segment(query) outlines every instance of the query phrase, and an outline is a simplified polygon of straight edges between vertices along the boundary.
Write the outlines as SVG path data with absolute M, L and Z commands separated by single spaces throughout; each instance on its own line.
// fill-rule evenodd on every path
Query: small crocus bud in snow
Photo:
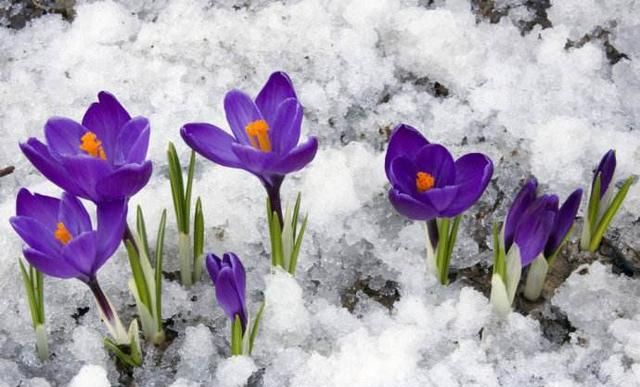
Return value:
M 231 324 L 231 355 L 237 355 L 250 354 L 264 308 L 264 302 L 256 315 L 252 328 L 248 329 L 249 321 L 246 305 L 246 276 L 244 267 L 237 255 L 231 252 L 226 252 L 221 259 L 213 253 L 207 254 L 205 262 L 207 270 L 215 287 L 215 293 L 218 303 L 230 320 Z
M 86 112 L 81 123 L 62 117 L 51 117 L 44 126 L 46 145 L 35 138 L 30 138 L 19 146 L 24 154 L 39 171 L 52 182 L 71 194 L 99 203 L 105 201 L 121 200 L 131 197 L 146 185 L 152 173 L 152 163 L 145 159 L 149 143 L 150 130 L 149 121 L 143 117 L 132 118 L 112 94 L 103 91 L 98 94 L 98 102 L 93 103 Z
M 469 153 L 454 161 L 450 152 L 442 145 L 432 144 L 418 131 L 409 125 L 401 124 L 396 127 L 391 136 L 385 159 L 385 171 L 390 182 L 389 199 L 394 208 L 401 214 L 411 219 L 427 221 L 427 257 L 428 267 L 444 285 L 448 282 L 448 267 L 456 236 L 461 214 L 476 202 L 485 190 L 492 176 L 493 164 L 486 155 L 479 153 Z
M 588 205 L 587 212 L 584 222 L 582 236 L 580 245 L 581 249 L 593 252 L 597 250 L 604 235 L 612 220 L 622 204 L 633 182 L 633 177 L 628 177 L 614 196 L 615 187 L 614 183 L 616 166 L 616 156 L 614 150 L 609 150 L 602 158 L 594 173 Z

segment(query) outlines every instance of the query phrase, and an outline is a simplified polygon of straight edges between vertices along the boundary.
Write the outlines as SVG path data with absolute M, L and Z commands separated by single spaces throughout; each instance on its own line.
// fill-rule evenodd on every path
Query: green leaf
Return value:
M 45 318 L 44 297 L 43 274 L 32 266 L 29 267 L 33 270 L 32 277 L 33 279 L 35 276 L 36 290 L 35 294 L 37 302 L 38 310 L 38 322 L 41 324 L 45 324 Z
M 295 203 L 294 208 L 292 220 L 293 232 L 293 240 L 296 240 L 297 234 L 297 229 L 298 219 L 301 202 L 301 194 L 302 193 L 298 192 Z
M 166 208 L 162 213 L 157 235 L 156 244 L 155 271 L 155 280 L 156 302 L 154 315 L 156 320 L 158 331 L 162 330 L 162 279 L 163 257 L 164 240 L 166 223 Z
M 21 259 L 18 259 L 20 269 L 22 276 L 22 278 L 27 295 L 28 306 L 29 306 L 32 322 L 34 328 L 38 325 L 39 321 L 38 320 L 39 314 L 38 307 L 32 281 L 30 276 L 25 267 Z
M 299 253 L 300 251 L 303 238 L 306 229 L 308 218 L 308 214 L 304 217 L 300 231 L 295 242 L 294 247 L 292 253 L 288 271 L 291 275 L 295 275 Z
M 589 248 L 592 252 L 596 251 L 606 231 L 618 210 L 621 206 L 633 182 L 633 177 L 629 176 L 621 188 L 615 196 L 610 205 L 605 212 L 592 235 L 591 242 Z
M 148 244 L 148 240 L 145 221 L 143 214 L 142 209 L 138 204 L 136 212 L 136 227 L 140 242 L 137 244 L 141 244 L 147 256 L 150 256 L 150 252 Z
M 238 315 L 236 315 L 234 320 L 232 324 L 231 335 L 231 353 L 233 356 L 238 355 L 242 355 L 242 342 L 243 338 L 241 321 Z
M 260 322 L 263 314 L 266 302 L 267 301 L 263 301 L 258 311 L 254 320 L 250 334 L 249 341 L 249 346 L 248 351 L 249 355 L 251 354 L 253 349 L 255 338 L 256 338 L 259 327 Z
M 176 221 L 180 232 L 189 232 L 184 228 L 185 218 L 184 207 L 185 209 L 184 186 L 182 176 L 181 165 L 174 145 L 170 141 L 167 152 L 169 171 L 169 178 L 171 187 L 173 203 L 176 216 Z
M 204 218 L 201 200 L 199 196 L 196 201 L 194 220 L 193 250 L 194 258 L 194 283 L 200 280 L 202 274 L 204 243 Z
M 138 253 L 133 244 L 130 240 L 126 240 L 125 244 L 128 254 L 134 282 L 136 286 L 137 291 L 141 301 L 145 306 L 150 307 L 150 298 L 148 292 L 148 287 L 147 282 L 145 278 Z
M 437 249 L 437 255 L 436 260 L 438 271 L 438 276 L 441 284 L 446 285 L 448 282 L 448 268 L 446 264 L 446 254 L 448 251 L 448 239 L 450 223 L 450 218 L 439 218 L 437 221 L 439 238 L 436 249 Z
M 596 226 L 599 209 L 600 204 L 601 182 L 601 174 L 599 173 L 596 177 L 593 185 L 592 190 L 589 201 L 588 207 L 588 211 L 587 216 L 588 216 L 589 228 L 592 236 Z
M 194 173 L 195 169 L 195 165 L 196 157 L 195 151 L 192 150 L 189 163 L 187 179 L 187 183 L 184 202 L 184 230 L 186 234 L 189 234 L 190 211 L 192 191 Z
M 574 227 L 574 225 L 572 225 L 569 230 L 563 238 L 561 242 L 558 246 L 556 250 L 548 257 L 546 258 L 548 263 L 549 268 L 550 267 L 558 254 L 569 239 L 573 231 Z
M 449 268 L 453 250 L 456 242 L 459 226 L 461 219 L 461 215 L 457 215 L 454 219 L 452 226 L 450 227 L 447 244 L 447 249 L 445 259 L 445 263 L 446 271 L 448 274 L 448 268 Z

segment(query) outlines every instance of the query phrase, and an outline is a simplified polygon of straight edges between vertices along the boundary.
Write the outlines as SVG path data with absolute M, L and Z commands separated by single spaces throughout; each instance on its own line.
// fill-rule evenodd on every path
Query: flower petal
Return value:
M 234 276 L 234 280 L 243 305 L 245 304 L 246 288 L 246 276 L 245 269 L 242 263 L 236 253 L 228 252 L 223 255 L 224 262 L 228 264 L 231 268 Z
M 82 187 L 82 195 L 77 195 L 96 202 L 101 200 L 101 196 L 96 190 L 97 184 L 103 181 L 112 171 L 111 167 L 107 161 L 102 159 L 86 155 L 78 155 L 74 156 L 64 157 L 62 161 L 64 167 L 69 175 L 74 177 L 78 185 Z
M 300 170 L 310 163 L 314 158 L 316 154 L 318 146 L 318 141 L 316 137 L 310 136 L 308 140 L 292 149 L 287 155 L 280 159 L 269 169 L 269 173 L 279 175 L 285 175 Z
M 601 176 L 601 180 L 600 199 L 602 199 L 606 193 L 610 185 L 612 180 L 615 173 L 616 165 L 616 159 L 615 152 L 612 148 L 604 155 L 599 164 L 594 174 L 594 178 L 593 183 L 595 183 L 595 179 L 599 173 Z
M 583 191 L 580 189 L 576 189 L 565 201 L 559 210 L 555 220 L 554 226 L 546 244 L 544 253 L 546 258 L 552 255 L 559 247 L 565 237 L 570 230 L 573 224 L 580 205 Z
M 417 170 L 415 165 L 408 157 L 400 156 L 391 161 L 389 173 L 389 179 L 393 187 L 406 194 L 413 196 L 417 196 L 418 194 L 416 183 Z
M 118 166 L 130 163 L 135 163 L 139 164 L 144 162 L 145 160 L 149 144 L 150 130 L 150 125 L 148 119 L 144 117 L 136 117 L 124 124 L 117 139 L 114 156 L 110 160 L 113 164 Z
M 95 276 L 95 272 L 93 269 L 96 258 L 96 231 L 89 231 L 91 232 L 86 232 L 72 239 L 62 250 L 62 256 L 67 264 L 75 269 L 79 273 L 88 278 L 91 278 Z
M 70 173 L 68 173 L 59 161 L 52 157 L 47 147 L 35 138 L 31 138 L 25 143 L 21 143 L 20 147 L 22 151 L 32 164 L 49 180 L 64 190 L 73 194 L 86 197 L 84 190 L 77 185 Z
M 39 271 L 49 276 L 64 279 L 77 277 L 79 274 L 75 268 L 67 263 L 61 256 L 53 256 L 47 255 L 37 250 L 30 248 L 24 248 L 23 254 L 27 261 Z
M 417 200 L 410 196 L 395 189 L 391 189 L 389 192 L 389 199 L 394 208 L 401 214 L 413 220 L 427 220 L 432 219 L 438 216 L 437 211 L 428 203 L 424 203 Z
M 230 135 L 218 127 L 207 123 L 188 123 L 181 128 L 181 135 L 185 142 L 194 150 L 204 157 L 218 164 L 229 167 L 236 168 L 241 168 L 241 162 L 232 150 L 232 144 L 236 142 L 235 138 Z
M 263 152 L 254 148 L 249 145 L 245 145 L 237 142 L 232 144 L 232 150 L 237 157 L 240 163 L 240 168 L 244 169 L 257 175 L 267 174 L 273 169 L 273 165 L 278 161 L 278 155 L 272 152 Z
M 127 199 L 117 200 L 99 203 L 97 206 L 97 238 L 96 257 L 92 271 L 97 272 L 100 267 L 111 257 L 118 248 L 123 238 L 126 225 L 127 209 Z
M 117 139 L 124 124 L 132 118 L 113 95 L 105 91 L 101 91 L 98 95 L 98 102 L 92 103 L 86 112 L 82 121 L 82 125 L 90 131 L 96 134 L 97 138 L 101 141 L 106 154 L 107 158 L 111 158 L 115 151 Z
M 390 167 L 392 160 L 399 156 L 405 156 L 412 160 L 422 146 L 429 144 L 426 138 L 416 129 L 406 124 L 401 124 L 395 127 L 390 137 L 389 143 L 385 157 L 385 170 L 389 179 L 391 179 L 390 174 Z
M 10 218 L 10 223 L 14 229 L 27 245 L 31 248 L 39 251 L 48 256 L 59 256 L 62 245 L 59 241 L 55 239 L 53 231 L 36 219 L 24 216 L 16 216 Z
M 268 80 L 256 98 L 255 102 L 260 111 L 270 125 L 275 123 L 280 105 L 286 100 L 292 98 L 297 99 L 297 97 L 290 79 L 286 73 L 282 72 L 275 72 L 270 75 Z
M 456 177 L 455 165 L 453 158 L 448 150 L 444 146 L 437 144 L 427 144 L 418 150 L 414 161 L 418 170 L 432 175 L 435 180 L 435 187 L 439 188 L 445 186 L 454 184 Z
M 63 222 L 65 226 L 72 236 L 79 235 L 84 232 L 91 231 L 92 228 L 90 216 L 85 208 L 82 204 L 76 197 L 65 192 L 62 196 L 59 209 L 58 216 L 59 221 Z
M 16 206 L 16 215 L 19 217 L 26 217 L 33 218 L 52 231 L 55 230 L 58 219 L 58 210 L 60 203 L 60 199 L 38 194 L 33 194 L 25 188 L 21 188 L 17 195 Z
M 51 154 L 54 158 L 61 155 L 72 156 L 81 153 L 80 146 L 82 136 L 88 131 L 82 125 L 70 119 L 62 117 L 52 117 L 46 122 L 44 130 L 46 140 Z
M 485 155 L 480 153 L 470 153 L 461 157 L 455 162 L 456 174 L 455 184 L 458 188 L 457 194 L 455 199 L 443 213 L 444 216 L 451 217 L 457 216 L 465 211 L 475 203 L 482 195 L 491 179 L 493 172 L 493 164 L 489 158 Z
M 438 212 L 439 217 L 443 216 L 443 212 L 447 209 L 456 198 L 458 194 L 459 190 L 457 186 L 452 185 L 440 188 L 434 188 L 426 191 L 422 193 L 418 194 L 416 198 L 423 202 L 427 202 L 431 204 Z
M 519 247 L 521 259 L 522 267 L 524 267 L 531 263 L 543 250 L 551 232 L 553 227 L 557 211 L 558 199 L 556 195 L 544 195 L 539 198 L 526 210 L 518 224 L 515 233 L 514 242 Z
M 246 327 L 246 317 L 245 306 L 234 281 L 234 277 L 233 270 L 229 267 L 223 267 L 220 271 L 218 276 L 215 288 L 216 297 L 220 306 L 224 310 L 226 315 L 233 321 L 236 315 L 240 317 L 244 331 Z
M 535 178 L 531 178 L 526 182 L 517 195 L 508 211 L 504 226 L 504 235 L 505 247 L 507 251 L 512 244 L 516 228 L 526 210 L 536 199 L 537 181 Z
M 134 195 L 148 183 L 152 173 L 152 165 L 151 161 L 147 161 L 142 164 L 127 164 L 111 174 L 101 179 L 96 186 L 96 190 L 99 196 L 106 200 L 114 200 L 132 197 Z
M 303 116 L 303 109 L 299 102 L 293 98 L 289 98 L 281 103 L 278 107 L 274 119 L 270 123 L 270 136 L 273 148 L 273 152 L 280 154 L 285 154 L 298 144 Z
M 254 121 L 264 119 L 257 106 L 249 96 L 243 92 L 238 90 L 231 90 L 226 95 L 224 101 L 224 107 L 228 123 L 237 141 L 243 144 L 250 144 L 250 142 L 245 129 L 248 124 Z
M 215 287 L 217 278 L 221 269 L 221 259 L 213 253 L 208 253 L 206 256 L 206 267 L 210 277 Z

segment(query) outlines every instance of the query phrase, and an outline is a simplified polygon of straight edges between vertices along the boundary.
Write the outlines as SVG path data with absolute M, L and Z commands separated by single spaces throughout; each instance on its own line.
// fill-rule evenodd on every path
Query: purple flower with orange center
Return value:
M 98 102 L 93 103 L 86 112 L 81 123 L 62 117 L 53 117 L 48 120 L 44 127 L 46 144 L 35 138 L 29 138 L 26 143 L 20 143 L 22 151 L 35 167 L 52 182 L 73 195 L 91 200 L 96 203 L 113 200 L 126 199 L 132 196 L 147 184 L 152 172 L 152 163 L 145 160 L 149 142 L 150 129 L 148 120 L 143 117 L 132 118 L 112 94 L 103 91 L 98 94 Z
M 284 72 L 274 72 L 254 100 L 247 94 L 239 90 L 230 90 L 225 97 L 224 104 L 227 120 L 233 136 L 217 126 L 206 123 L 187 123 L 181 129 L 181 134 L 185 142 L 199 154 L 216 163 L 227 167 L 244 169 L 258 177 L 267 190 L 272 208 L 278 215 L 281 225 L 283 221 L 280 199 L 280 187 L 285 176 L 301 169 L 314 159 L 318 144 L 316 137 L 309 137 L 306 142 L 298 145 L 303 115 L 303 107 L 299 102 L 290 79 Z
M 432 144 L 413 127 L 403 124 L 396 127 L 391 136 L 385 160 L 385 168 L 387 176 L 392 186 L 389 192 L 390 201 L 396 210 L 403 215 L 414 220 L 428 220 L 436 218 L 451 218 L 460 214 L 473 205 L 480 197 L 488 185 L 493 173 L 493 164 L 486 155 L 479 153 L 466 154 L 455 161 L 449 151 L 442 145 Z
M 115 252 L 118 247 L 124 231 L 127 209 L 125 200 L 105 202 L 98 205 L 97 212 L 97 227 L 93 227 L 89 214 L 79 199 L 68 193 L 63 193 L 61 199 L 32 193 L 23 188 L 19 192 L 17 198 L 16 215 L 10 219 L 11 225 L 26 244 L 23 253 L 28 262 L 42 273 L 62 279 L 76 278 L 87 284 L 94 295 L 103 317 L 113 337 L 120 344 L 129 344 L 129 339 L 114 309 L 98 284 L 97 272 Z

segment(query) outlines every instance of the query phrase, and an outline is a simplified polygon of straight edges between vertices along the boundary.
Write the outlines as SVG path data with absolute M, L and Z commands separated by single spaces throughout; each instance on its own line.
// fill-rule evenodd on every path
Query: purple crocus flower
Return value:
M 61 199 L 32 193 L 23 188 L 19 192 L 17 197 L 16 216 L 10 218 L 11 225 L 26 244 L 23 253 L 28 262 L 41 272 L 50 276 L 64 279 L 69 278 L 76 278 L 84 282 L 90 287 L 106 318 L 110 321 L 115 317 L 108 300 L 97 283 L 96 273 L 113 254 L 118 247 L 124 231 L 127 210 L 126 201 L 122 200 L 102 203 L 97 208 L 97 228 L 93 228 L 89 214 L 80 201 L 71 194 L 63 193 Z
M 206 255 L 206 266 L 210 276 L 214 284 L 217 301 L 229 318 L 234 321 L 237 315 L 240 319 L 243 333 L 245 332 L 247 323 L 247 315 L 245 299 L 246 287 L 245 270 L 240 260 L 233 252 L 228 252 L 223 255 L 223 260 L 211 253 Z
M 504 240 L 506 252 L 514 243 L 519 247 L 522 267 L 527 266 L 542 252 L 546 258 L 550 256 L 557 250 L 572 226 L 581 201 L 582 189 L 574 190 L 559 209 L 559 200 L 557 196 L 545 194 L 538 197 L 536 191 L 539 183 L 534 179 L 529 179 L 519 192 L 507 214 L 504 227 Z
M 77 278 L 87 283 L 95 277 L 98 270 L 117 249 L 124 231 L 127 208 L 124 201 L 107 202 L 98 206 L 98 214 L 97 228 L 93 229 L 88 212 L 79 200 L 71 194 L 63 193 L 61 199 L 32 193 L 23 188 L 19 192 L 17 198 L 16 215 L 10 219 L 10 223 L 27 245 L 23 251 L 25 258 L 40 271 L 48 275 L 59 278 Z
M 271 76 L 254 101 L 250 96 L 239 90 L 230 90 L 225 97 L 224 104 L 227 120 L 233 136 L 217 126 L 206 123 L 188 123 L 181 128 L 181 134 L 185 142 L 199 154 L 216 163 L 227 167 L 244 169 L 258 177 L 265 187 L 271 201 L 272 210 L 276 211 L 282 224 L 282 213 L 279 194 L 279 190 L 285 175 L 301 169 L 314 159 L 318 144 L 316 137 L 309 137 L 306 142 L 298 145 L 303 115 L 303 107 L 299 102 L 290 79 L 284 72 L 275 72 Z
M 408 125 L 402 124 L 396 127 L 391 136 L 385 159 L 385 171 L 392 186 L 389 192 L 390 201 L 396 210 L 403 215 L 415 220 L 428 220 L 444 217 L 448 218 L 457 216 L 474 204 L 485 190 L 492 176 L 493 164 L 486 155 L 479 153 L 466 154 L 455 161 L 449 151 L 442 145 L 432 144 L 414 128 Z
M 26 143 L 20 144 L 22 151 L 35 167 L 52 182 L 73 195 L 91 200 L 96 203 L 129 198 L 145 186 L 151 176 L 152 168 L 151 162 L 145 160 L 149 142 L 150 129 L 148 120 L 143 117 L 132 118 L 112 94 L 103 91 L 98 94 L 98 102 L 93 103 L 86 111 L 81 124 L 68 118 L 58 117 L 51 117 L 44 126 L 46 145 L 35 138 L 29 138 Z
M 607 192 L 612 180 L 615 173 L 616 165 L 616 159 L 615 152 L 612 148 L 604 155 L 599 164 L 595 172 L 592 185 L 595 184 L 595 181 L 598 175 L 600 176 L 600 199 L 602 199 Z

